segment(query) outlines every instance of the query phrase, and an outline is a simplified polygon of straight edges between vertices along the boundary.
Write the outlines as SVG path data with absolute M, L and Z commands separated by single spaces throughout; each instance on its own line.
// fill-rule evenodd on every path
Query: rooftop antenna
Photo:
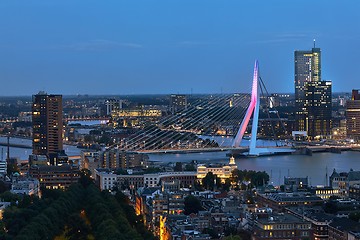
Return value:
M 313 46 L 315 49 L 316 43 L 315 45 L 316 41 L 317 40 L 313 39 L 313 45 L 315 46 Z
M 326 165 L 326 169 L 325 182 L 325 186 L 328 186 L 328 168 Z
M 11 162 L 10 161 L 10 140 L 9 142 L 10 138 L 10 134 L 8 134 L 7 137 L 7 163 Z
M 279 169 L 279 187 L 281 184 L 281 169 Z

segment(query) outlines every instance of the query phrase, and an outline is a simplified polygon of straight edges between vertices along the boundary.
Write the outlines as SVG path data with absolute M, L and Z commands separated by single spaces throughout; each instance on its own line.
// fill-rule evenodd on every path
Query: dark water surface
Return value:
M 271 176 L 271 180 L 276 186 L 283 183 L 284 176 L 299 177 L 304 177 L 308 176 L 310 184 L 314 186 L 319 185 L 325 185 L 326 169 L 329 177 L 330 176 L 334 168 L 338 171 L 360 170 L 360 152 L 347 151 L 340 154 L 324 152 L 325 153 L 315 153 L 311 156 L 303 155 L 277 155 L 252 158 L 237 158 L 236 163 L 239 169 L 243 169 L 261 171 L 265 171 Z M 170 162 L 190 162 L 194 159 L 200 163 L 226 163 L 230 160 L 226 155 L 227 152 L 215 152 L 213 153 L 202 153 L 180 154 L 150 154 L 149 157 L 151 161 Z

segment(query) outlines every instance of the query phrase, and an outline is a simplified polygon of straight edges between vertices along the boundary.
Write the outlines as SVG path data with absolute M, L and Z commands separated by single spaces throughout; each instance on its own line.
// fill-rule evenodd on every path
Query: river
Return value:
M 30 148 L 24 148 L 10 147 L 10 157 L 19 158 L 17 159 L 23 160 L 27 160 L 29 155 L 32 154 L 32 149 L 31 149 L 32 144 L 32 140 L 30 139 L 16 138 L 10 138 L 9 142 L 11 143 L 30 146 Z M 77 148 L 76 146 L 68 145 L 64 145 L 64 149 L 66 153 L 70 156 L 76 156 L 80 155 L 80 153 L 81 149 Z M 7 150 L 7 146 L 0 146 L 0 160 L 6 159 Z M 6 143 L 8 138 L 0 136 L 0 142 L 2 143 Z
M 261 171 L 265 171 L 269 174 L 274 185 L 282 184 L 284 177 L 288 176 L 293 177 L 309 177 L 309 184 L 314 186 L 319 185 L 325 185 L 326 169 L 329 177 L 335 168 L 338 172 L 345 171 L 347 172 L 351 169 L 356 170 L 360 170 L 360 152 L 347 151 L 340 154 L 327 152 L 319 153 L 315 153 L 311 156 L 303 155 L 281 155 L 265 156 L 254 158 L 248 158 L 244 157 L 236 159 L 236 163 L 239 169 L 243 169 Z M 172 162 L 190 162 L 195 159 L 198 163 L 228 163 L 229 159 L 225 154 L 229 152 L 209 152 L 205 153 L 175 154 L 149 154 L 150 161 L 156 161 L 165 163 Z
M 261 171 L 266 171 L 271 177 L 271 182 L 276 185 L 282 184 L 285 176 L 298 177 L 309 177 L 309 181 L 311 185 L 325 185 L 326 173 L 330 176 L 334 168 L 338 171 L 360 170 L 360 152 L 351 151 L 347 151 L 340 154 L 327 152 L 321 153 L 315 153 L 311 156 L 303 155 L 277 155 L 252 158 L 241 157 L 236 159 L 236 163 L 239 169 L 243 169 Z M 229 159 L 226 154 L 230 152 L 209 152 L 199 153 L 177 154 L 149 154 L 150 161 L 157 161 L 165 163 L 174 162 L 189 162 L 195 160 L 200 163 L 228 163 Z M 23 160 L 28 159 L 28 155 L 31 154 L 31 149 L 18 148 L 10 147 L 10 157 L 15 157 Z M 63 150 L 70 156 L 80 155 L 80 149 L 73 146 L 65 145 Z M 31 146 L 31 139 L 10 138 L 10 142 L 27 145 Z M 6 147 L 0 145 L 0 159 L 6 159 Z M 265 145 L 263 146 L 273 145 L 272 141 L 259 141 L 259 145 Z M 6 142 L 6 137 L 0 137 L 0 142 Z M 248 141 L 244 140 L 242 145 L 247 145 Z M 231 143 L 231 138 L 225 141 Z M 220 138 L 222 142 L 225 138 Z
M 340 154 L 327 152 L 319 153 L 315 153 L 311 156 L 305 155 L 279 155 L 265 156 L 253 158 L 242 157 L 236 159 L 236 163 L 239 169 L 243 169 L 261 171 L 266 171 L 270 176 L 270 181 L 275 185 L 283 184 L 284 178 L 288 176 L 293 177 L 304 177 L 308 176 L 310 185 L 314 186 L 319 185 L 326 185 L 326 175 L 330 176 L 334 168 L 339 172 L 343 171 L 347 172 L 351 169 L 360 171 L 360 152 L 351 151 L 347 151 Z M 230 158 L 225 155 L 230 152 L 223 151 L 225 152 L 212 152 L 181 154 L 150 154 L 149 157 L 150 161 L 156 161 L 165 163 L 172 162 L 190 162 L 195 159 L 198 163 L 228 163 L 229 159 Z M 202 138 L 209 138 L 216 141 L 223 146 L 229 146 L 232 142 L 232 138 L 228 137 L 210 137 L 202 136 Z M 272 146 L 276 145 L 275 141 L 257 140 L 259 146 Z M 243 140 L 241 146 L 249 146 L 249 140 Z
M 110 121 L 108 120 L 72 120 L 68 121 L 69 126 L 71 124 L 79 124 L 83 126 L 87 126 L 102 125 L 106 124 Z

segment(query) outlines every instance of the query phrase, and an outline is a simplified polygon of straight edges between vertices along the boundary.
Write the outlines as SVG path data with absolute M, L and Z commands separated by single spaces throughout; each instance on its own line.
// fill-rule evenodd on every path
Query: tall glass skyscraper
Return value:
M 295 69 L 295 130 L 300 131 L 306 131 L 310 139 L 321 138 L 325 138 L 331 135 L 331 113 L 332 109 L 331 105 L 332 95 L 332 85 L 331 81 L 322 81 L 321 76 L 321 52 L 320 48 L 316 48 L 315 47 L 308 51 L 295 51 L 294 55 Z
M 321 80 L 321 52 L 320 48 L 314 48 L 309 51 L 295 51 L 294 57 L 295 61 L 295 130 L 302 131 L 307 131 L 306 120 L 306 116 L 305 97 L 305 93 L 306 83 L 312 82 L 316 82 Z

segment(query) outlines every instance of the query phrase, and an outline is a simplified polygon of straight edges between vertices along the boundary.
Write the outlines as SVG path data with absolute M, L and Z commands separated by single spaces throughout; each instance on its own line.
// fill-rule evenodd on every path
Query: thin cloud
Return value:
M 101 39 L 96 39 L 98 40 L 93 40 L 85 42 L 83 42 L 67 45 L 60 46 L 60 48 L 78 51 L 103 51 L 116 49 L 123 48 L 132 48 L 136 49 L 144 47 L 142 45 L 137 43 L 121 42 L 107 40 Z
M 282 38 L 278 38 L 276 39 L 269 39 L 254 41 L 251 43 L 262 43 L 267 44 L 276 43 L 280 43 L 293 41 L 296 39 Z
M 346 34 L 334 35 L 334 34 L 328 37 L 331 38 L 341 40 L 355 40 L 360 39 L 360 35 L 344 35 Z
M 216 44 L 212 42 L 200 41 L 181 41 L 183 42 L 179 42 L 178 45 L 183 46 L 203 46 Z
M 287 38 L 293 39 L 296 38 L 294 39 L 304 38 L 309 36 L 309 34 L 301 33 L 285 33 L 281 34 L 278 34 L 277 37 L 286 39 Z
M 261 44 L 272 44 L 288 42 L 293 42 L 309 38 L 315 38 L 320 36 L 322 34 L 308 33 L 280 33 L 282 34 L 277 34 L 269 38 L 255 41 L 252 41 L 252 43 Z

